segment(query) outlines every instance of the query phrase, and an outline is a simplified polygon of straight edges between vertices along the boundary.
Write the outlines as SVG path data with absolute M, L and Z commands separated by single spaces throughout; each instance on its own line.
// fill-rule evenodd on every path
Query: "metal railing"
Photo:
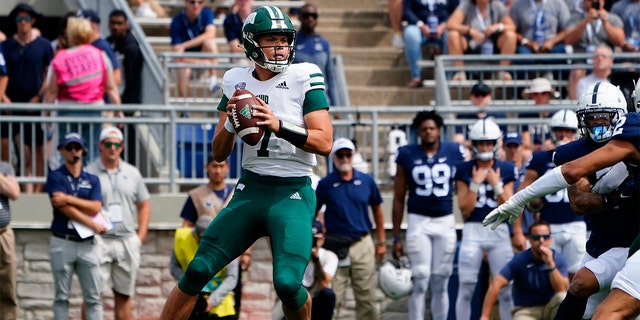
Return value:
M 121 119 L 98 117 L 93 118 L 80 116 L 70 117 L 25 116 L 3 115 L 0 119 L 0 127 L 14 125 L 18 137 L 23 137 L 26 123 L 48 127 L 82 124 L 92 129 L 105 123 L 119 123 L 124 125 L 126 136 L 135 135 L 134 145 L 125 145 L 124 159 L 139 168 L 146 183 L 152 187 L 153 192 L 177 192 L 183 186 L 191 186 L 206 182 L 204 166 L 210 155 L 210 143 L 218 118 L 214 116 L 195 118 L 180 117 L 184 113 L 195 112 L 199 108 L 187 106 L 148 105 L 92 106 L 91 111 L 111 111 L 115 109 L 134 112 L 140 116 Z M 391 178 L 385 170 L 389 162 L 388 135 L 392 129 L 402 129 L 408 137 L 415 137 L 410 128 L 411 121 L 416 112 L 434 108 L 446 118 L 444 140 L 450 139 L 452 130 L 457 126 L 465 127 L 475 120 L 454 119 L 456 114 L 470 114 L 477 111 L 465 106 L 444 106 L 428 107 L 412 106 L 388 108 L 381 106 L 364 107 L 343 107 L 331 109 L 330 113 L 340 115 L 339 119 L 333 121 L 334 129 L 354 132 L 353 136 L 358 142 L 359 150 L 366 162 L 370 164 L 372 176 L 381 184 L 390 184 Z M 43 175 L 34 174 L 30 176 L 25 175 L 24 161 L 19 161 L 27 156 L 21 145 L 9 142 L 9 154 L 0 154 L 1 157 L 10 158 L 11 163 L 17 166 L 19 183 L 44 183 L 51 159 L 57 156 L 57 140 L 53 137 L 49 138 L 45 129 L 43 140 L 47 148 L 42 160 L 46 168 L 40 168 Z M 0 104 L 0 108 L 7 113 L 26 110 L 39 112 L 76 111 L 88 111 L 86 106 L 70 106 L 50 104 Z M 523 126 L 540 123 L 546 123 L 547 119 L 521 119 L 513 117 L 495 120 L 498 124 L 511 126 L 515 130 L 520 130 Z M 516 114 L 532 112 L 530 106 L 515 105 L 491 107 L 491 112 Z M 241 172 L 241 154 L 238 140 L 230 161 L 232 166 L 231 179 L 238 177 Z M 575 108 L 575 105 L 536 106 L 537 111 L 555 111 L 565 108 Z M 91 151 L 97 149 L 97 141 L 87 141 L 90 149 L 87 162 L 95 159 Z M 29 144 L 36 145 L 37 136 L 33 134 Z M 31 162 L 36 164 L 35 154 L 31 153 Z M 154 113 L 154 117 L 141 116 Z
M 521 98 L 521 91 L 530 85 L 530 80 L 536 77 L 551 77 L 552 86 L 561 93 L 567 85 L 568 73 L 572 70 L 578 69 L 590 71 L 593 67 L 585 61 L 592 59 L 592 54 L 584 53 L 575 53 L 573 54 L 552 54 L 536 55 L 532 54 L 492 55 L 471 54 L 467 55 L 440 55 L 435 58 L 434 80 L 424 80 L 424 86 L 435 88 L 436 100 L 436 105 L 447 105 L 458 104 L 468 100 L 469 88 L 479 81 L 483 81 L 491 87 L 495 104 L 512 104 Z M 636 53 L 623 53 L 615 52 L 612 72 L 621 71 L 633 71 L 640 70 L 640 60 Z M 459 81 L 449 80 L 458 71 L 465 71 L 469 80 Z M 513 80 L 496 79 L 497 71 L 511 72 Z M 432 62 L 427 60 L 418 62 L 418 66 L 427 67 L 432 66 Z M 499 65 L 500 60 L 511 60 L 511 65 Z M 456 61 L 463 61 L 463 66 L 452 65 Z M 470 75 L 474 79 L 469 79 Z

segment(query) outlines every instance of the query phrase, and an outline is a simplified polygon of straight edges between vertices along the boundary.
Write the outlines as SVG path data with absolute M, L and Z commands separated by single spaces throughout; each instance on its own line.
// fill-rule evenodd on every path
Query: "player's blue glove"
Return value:
M 508 219 L 509 223 L 513 224 L 524 209 L 524 205 L 520 202 L 512 200 L 512 197 L 504 203 L 497 208 L 491 211 L 485 218 L 482 223 L 483 223 L 484 228 L 492 223 L 491 228 L 493 230 L 497 228 L 501 223 Z

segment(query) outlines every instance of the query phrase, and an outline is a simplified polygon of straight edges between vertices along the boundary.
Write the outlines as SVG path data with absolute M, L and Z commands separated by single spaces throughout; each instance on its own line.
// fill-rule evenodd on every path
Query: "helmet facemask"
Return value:
M 588 109 L 578 110 L 577 114 L 578 118 L 580 134 L 585 137 L 588 137 L 597 143 L 602 143 L 608 141 L 612 137 L 615 126 L 620 117 L 624 115 L 624 111 L 617 108 L 590 108 Z

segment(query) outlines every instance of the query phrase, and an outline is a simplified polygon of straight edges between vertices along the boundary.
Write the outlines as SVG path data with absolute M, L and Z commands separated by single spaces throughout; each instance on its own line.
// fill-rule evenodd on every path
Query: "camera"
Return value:
M 591 5 L 592 8 L 598 10 L 600 10 L 600 1 L 598 0 L 592 0 Z

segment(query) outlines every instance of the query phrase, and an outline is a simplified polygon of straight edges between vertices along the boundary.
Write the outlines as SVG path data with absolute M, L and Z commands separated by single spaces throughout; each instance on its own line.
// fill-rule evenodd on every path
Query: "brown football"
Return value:
M 236 107 L 232 110 L 232 118 L 230 119 L 238 136 L 246 143 L 252 146 L 254 146 L 259 143 L 263 136 L 264 132 L 263 126 L 258 126 L 256 123 L 263 120 L 263 118 L 254 116 L 253 113 L 253 105 L 258 105 L 260 104 L 253 93 L 245 89 L 237 92 L 236 96 L 238 99 L 236 103 Z

